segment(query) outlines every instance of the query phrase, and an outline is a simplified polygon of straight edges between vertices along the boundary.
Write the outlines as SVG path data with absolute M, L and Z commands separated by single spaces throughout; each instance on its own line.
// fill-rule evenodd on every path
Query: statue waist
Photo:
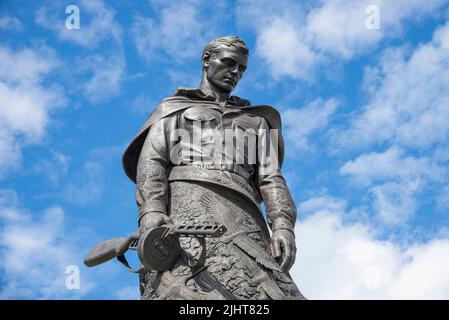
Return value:
M 238 193 L 244 196 L 261 212 L 259 204 L 259 198 L 250 183 L 249 179 L 238 174 L 227 171 L 214 168 L 213 167 L 209 168 L 193 165 L 187 165 L 185 166 L 175 166 L 171 168 L 168 179 L 170 181 L 177 181 L 181 180 L 186 181 L 192 181 L 210 183 Z

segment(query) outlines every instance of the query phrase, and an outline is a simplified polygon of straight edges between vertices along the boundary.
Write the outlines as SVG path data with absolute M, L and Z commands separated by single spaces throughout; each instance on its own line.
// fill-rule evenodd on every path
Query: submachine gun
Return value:
M 128 237 L 122 237 L 104 241 L 99 243 L 93 247 L 84 260 L 84 264 L 90 268 L 116 258 L 131 272 L 138 273 L 151 270 L 158 271 L 165 271 L 172 268 L 180 256 L 183 251 L 179 241 L 179 237 L 193 237 L 197 238 L 201 245 L 202 249 L 200 256 L 194 265 L 189 265 L 193 268 L 200 267 L 204 264 L 206 257 L 206 249 L 205 238 L 217 238 L 222 236 L 227 230 L 224 225 L 164 225 L 145 230 L 140 236 L 138 230 Z M 129 250 L 136 250 L 142 265 L 139 269 L 135 269 L 131 268 L 124 254 Z

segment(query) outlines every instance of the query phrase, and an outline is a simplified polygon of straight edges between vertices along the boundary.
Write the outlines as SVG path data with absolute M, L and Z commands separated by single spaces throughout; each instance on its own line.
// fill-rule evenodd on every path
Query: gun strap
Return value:
M 200 288 L 206 292 L 210 292 L 215 289 L 227 300 L 238 300 L 224 285 L 213 277 L 207 269 L 208 267 L 207 265 L 197 269 L 193 268 L 191 270 L 193 275 L 192 276 L 195 281 Z
M 117 256 L 117 260 L 121 263 L 130 271 L 134 273 L 138 273 L 142 272 L 144 268 L 142 267 L 138 268 L 140 269 L 135 269 L 130 266 L 125 256 L 123 255 L 119 255 L 121 256 Z
M 181 255 L 181 259 L 186 265 L 190 267 L 192 275 L 187 280 L 193 279 L 202 291 L 209 292 L 216 290 L 227 300 L 239 300 L 232 293 L 207 270 L 209 265 L 205 264 L 205 257 L 201 258 L 202 261 L 193 265 L 189 262 L 190 258 L 186 251 L 182 250 Z

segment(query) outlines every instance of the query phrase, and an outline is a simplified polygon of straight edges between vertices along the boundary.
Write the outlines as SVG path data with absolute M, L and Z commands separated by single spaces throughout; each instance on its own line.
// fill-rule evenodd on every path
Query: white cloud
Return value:
M 65 186 L 64 191 L 59 195 L 67 201 L 79 205 L 83 205 L 97 201 L 102 196 L 103 192 L 102 175 L 103 177 L 103 169 L 102 165 L 94 161 L 86 161 L 83 166 L 81 173 L 72 180 Z
M 368 188 L 366 193 L 371 195 L 373 209 L 383 223 L 390 225 L 394 225 L 403 223 L 409 220 L 416 212 L 419 206 L 418 196 L 420 192 L 432 185 L 444 182 L 447 177 L 447 171 L 445 167 L 435 162 L 432 158 L 426 157 L 422 157 L 406 156 L 404 150 L 394 146 L 383 152 L 379 153 L 375 152 L 360 155 L 355 160 L 347 162 L 340 170 L 340 174 L 349 176 L 356 182 Z
M 309 199 L 301 203 L 298 207 L 298 211 L 302 217 L 302 215 L 309 215 L 318 213 L 321 214 L 342 213 L 345 211 L 347 204 L 346 200 L 342 199 L 338 199 L 327 195 L 322 195 L 324 196 L 314 197 Z
M 446 185 L 439 193 L 436 200 L 437 207 L 441 210 L 447 211 L 448 209 L 449 211 L 449 185 Z
M 95 103 L 110 98 L 119 94 L 121 89 L 122 84 L 126 74 L 126 62 L 123 53 L 119 51 L 108 54 L 96 54 L 88 56 L 77 61 L 78 68 L 77 72 L 87 77 L 87 80 L 82 82 L 82 88 L 87 98 L 93 103 Z
M 58 185 L 61 179 L 67 175 L 69 169 L 70 157 L 61 153 L 57 152 L 52 152 L 49 157 L 36 160 L 32 168 L 32 171 L 43 176 L 53 185 Z
M 132 109 L 141 114 L 148 115 L 153 109 L 155 105 L 157 105 L 158 100 L 157 102 L 151 95 L 144 94 L 140 94 L 132 101 L 130 105 Z
M 268 63 L 274 77 L 289 76 L 295 78 L 309 80 L 313 77 L 314 68 L 323 63 L 329 63 L 337 59 L 347 60 L 364 53 L 378 45 L 383 39 L 400 36 L 406 23 L 431 15 L 438 15 L 440 9 L 448 0 L 441 0 L 430 2 L 423 0 L 409 1 L 405 0 L 395 1 L 380 0 L 376 1 L 366 0 L 331 0 L 321 1 L 317 4 L 309 2 L 282 1 L 274 3 L 250 0 L 240 2 L 238 8 L 238 16 L 239 24 L 255 30 L 257 37 L 257 54 Z M 370 5 L 378 5 L 380 12 L 380 30 L 372 30 L 366 27 L 366 21 L 369 16 L 365 9 Z
M 219 28 L 220 20 L 225 17 L 224 10 L 227 4 L 223 2 L 216 3 L 209 9 L 209 3 L 199 0 L 190 0 L 188 1 L 152 1 L 152 6 L 156 13 L 157 19 L 144 16 L 139 14 L 135 15 L 132 29 L 133 39 L 138 52 L 141 56 L 149 60 L 159 59 L 161 53 L 165 53 L 173 61 L 189 58 L 197 58 L 199 62 L 203 46 L 216 35 L 215 31 Z M 213 9 L 213 14 L 207 12 L 212 9 Z M 200 9 L 203 6 L 204 10 Z
M 449 53 L 449 23 L 435 31 L 432 41 L 420 46 L 409 55 L 404 49 L 393 49 L 387 50 L 381 59 L 379 67 L 368 69 L 366 79 L 367 85 L 371 99 L 351 124 L 351 128 L 340 137 L 340 143 L 344 146 L 356 147 L 361 146 L 368 147 L 373 144 L 391 141 L 400 145 L 416 149 L 429 148 L 441 144 L 447 144 L 449 133 L 449 71 L 447 57 Z
M 51 72 L 57 67 L 59 63 L 55 53 L 53 50 L 47 47 L 41 47 L 33 49 L 26 48 L 22 50 L 13 51 L 6 46 L 0 46 L 0 57 L 3 63 L 0 66 L 0 80 L 9 84 L 21 84 L 28 85 L 39 84 L 44 76 L 48 75 Z
M 435 30 L 432 40 L 418 46 L 414 51 L 404 48 L 395 48 L 387 49 L 380 59 L 379 66 L 366 68 L 365 77 L 365 90 L 369 93 L 368 102 L 352 120 L 348 129 L 337 135 L 338 145 L 344 149 L 366 149 L 376 145 L 385 145 L 389 148 L 382 152 L 372 152 L 359 155 L 356 159 L 349 161 L 340 169 L 340 173 L 370 187 L 367 191 L 373 201 L 372 206 L 384 223 L 393 224 L 407 222 L 420 207 L 419 195 L 426 194 L 427 199 L 435 202 L 440 209 L 444 208 L 444 193 L 436 194 L 433 190 L 447 186 L 448 178 L 446 163 L 448 161 L 447 150 L 449 143 L 449 67 L 447 57 L 449 53 L 449 23 Z
M 60 4 L 50 7 L 42 7 L 35 13 L 35 22 L 40 26 L 55 32 L 59 39 L 68 42 L 90 49 L 96 49 L 101 45 L 102 49 L 90 54 L 76 57 L 70 62 L 71 68 L 69 81 L 72 81 L 69 89 L 73 88 L 75 92 L 83 91 L 85 97 L 93 104 L 103 101 L 119 94 L 126 75 L 126 60 L 122 45 L 122 28 L 115 16 L 115 11 L 112 7 L 108 6 L 101 0 L 83 0 L 78 4 L 80 12 L 80 30 L 67 30 L 65 26 L 65 19 L 61 19 L 61 12 L 65 12 L 65 7 Z
M 198 63 L 198 67 L 199 68 L 194 71 L 191 70 L 187 71 L 183 71 L 179 69 L 171 68 L 173 69 L 168 69 L 166 70 L 166 74 L 169 78 L 171 82 L 171 83 L 176 84 L 179 88 L 179 86 L 190 87 L 195 87 L 199 84 L 199 80 L 201 75 L 201 70 Z M 169 89 L 172 90 L 172 87 Z M 236 91 L 232 92 L 235 93 Z
M 65 223 L 65 215 L 61 207 L 51 207 L 47 209 L 40 215 L 32 215 L 17 207 L 17 197 L 13 191 L 0 190 L 0 219 L 2 226 L 0 230 L 0 258 L 2 262 L 0 266 L 0 276 L 2 280 L 2 286 L 0 293 L 1 299 L 48 299 L 77 298 L 89 291 L 93 285 L 87 277 L 82 277 L 79 290 L 67 290 L 66 285 L 66 268 L 70 265 L 77 265 L 82 260 L 80 255 L 79 244 L 76 239 L 75 229 L 67 230 Z
M 449 276 L 447 272 L 449 264 L 449 241 L 446 239 L 437 239 L 428 243 L 420 245 L 413 246 L 408 249 L 405 254 L 407 258 L 411 259 L 411 262 L 403 265 L 400 273 L 396 279 L 394 285 L 389 288 L 388 292 L 388 296 L 393 297 L 400 297 L 406 299 L 449 299 Z
M 124 146 L 107 146 L 94 149 L 88 152 L 87 159 L 81 162 L 76 160 L 76 158 L 53 151 L 50 155 L 44 158 L 36 160 L 36 164 L 32 168 L 32 172 L 45 177 L 48 182 L 47 187 L 34 194 L 33 198 L 40 199 L 58 199 L 78 206 L 82 206 L 94 203 L 100 200 L 103 194 L 105 188 L 104 179 L 105 168 L 110 164 L 120 162 Z
M 298 223 L 296 230 L 298 251 L 297 260 L 291 272 L 294 279 L 305 296 L 310 299 L 449 299 L 449 276 L 446 271 L 449 266 L 449 239 L 435 239 L 426 243 L 420 243 L 405 245 L 399 245 L 389 241 L 376 239 L 376 235 L 371 232 L 369 226 L 364 224 L 343 224 L 342 219 L 341 201 L 327 196 L 326 201 L 311 198 L 308 203 L 314 203 L 314 213 Z
M 21 162 L 21 147 L 15 139 L 14 135 L 7 131 L 0 128 L 0 178 L 5 175 L 5 173 L 11 170 L 15 169 L 19 167 Z
M 65 20 L 66 15 L 62 15 L 64 19 L 61 19 L 61 14 L 65 12 L 65 7 L 60 6 L 49 11 L 48 7 L 43 7 L 38 10 L 35 15 L 35 20 L 36 24 L 44 28 L 52 30 L 56 33 L 59 39 L 69 42 L 75 43 L 84 47 L 91 48 L 96 48 L 102 42 L 111 39 L 120 44 L 122 40 L 122 30 L 119 24 L 115 18 L 115 10 L 108 6 L 101 0 L 81 0 L 78 5 L 80 10 L 80 29 L 76 30 L 68 30 L 65 25 Z
M 120 145 L 121 146 L 106 146 L 94 149 L 89 152 L 88 159 L 82 163 L 82 166 L 76 170 L 72 166 L 69 174 L 65 179 L 63 187 L 58 189 L 57 195 L 66 201 L 79 205 L 84 205 L 93 203 L 97 201 L 102 197 L 104 189 L 104 171 L 108 163 L 119 163 L 121 158 L 124 147 Z M 52 192 L 50 195 L 55 196 Z M 59 192 L 61 188 L 63 191 Z
M 286 20 L 282 18 L 275 18 L 267 27 L 262 29 L 257 39 L 257 51 L 262 59 L 266 60 L 270 68 L 271 73 L 275 79 L 284 76 L 289 76 L 302 79 L 311 80 L 311 75 L 310 71 L 317 62 L 318 57 L 304 42 L 303 35 L 305 32 L 301 28 L 291 21 Z
M 372 187 L 370 190 L 373 196 L 373 206 L 376 213 L 383 222 L 388 225 L 397 225 L 405 222 L 415 214 L 418 206 L 416 193 L 420 190 L 421 184 L 419 180 L 418 180 L 401 183 L 390 182 Z
M 446 172 L 445 168 L 440 166 L 428 157 L 422 157 L 406 156 L 403 150 L 395 146 L 388 148 L 385 152 L 375 152 L 363 154 L 358 157 L 354 160 L 350 161 L 343 165 L 339 172 L 343 175 L 348 175 L 354 178 L 363 184 L 370 185 L 378 181 L 387 180 L 393 180 L 408 181 L 418 179 L 427 179 L 433 181 L 438 181 L 444 178 Z
M 367 0 L 355 0 L 351 1 L 343 0 L 328 0 L 323 2 L 323 5 L 312 10 L 309 14 L 307 20 L 307 31 L 311 36 L 313 46 L 330 54 L 335 54 L 345 59 L 348 59 L 371 48 L 379 43 L 382 39 L 390 37 L 396 37 L 400 35 L 406 23 L 428 15 L 438 15 L 438 9 L 448 0 L 439 0 L 430 2 L 422 0 L 398 0 L 394 1 L 380 0 L 375 1 Z M 366 11 L 367 7 L 375 5 L 379 9 L 380 19 L 380 30 L 374 30 L 367 28 L 366 23 L 370 15 Z
M 22 23 L 17 17 L 4 14 L 0 18 L 0 29 L 7 30 L 19 31 L 23 30 L 24 27 Z
M 365 22 L 369 16 L 366 13 L 366 7 L 372 3 L 372 1 L 348 1 L 324 1 L 323 5 L 312 10 L 307 17 L 307 23 L 306 32 L 310 34 L 310 45 L 329 54 L 336 55 L 344 59 L 349 59 L 356 54 L 373 45 L 380 41 L 383 36 L 383 32 L 368 29 Z M 382 13 L 389 10 L 386 8 L 381 11 L 382 21 L 382 25 L 387 24 Z
M 26 136 L 28 140 L 40 140 L 49 121 L 48 112 L 48 108 L 55 97 L 38 87 L 9 86 L 4 83 L 0 83 L 0 90 L 1 104 L 0 113 L 3 129 L 22 134 Z
M 26 145 L 39 142 L 45 134 L 50 119 L 49 115 L 55 109 L 65 105 L 65 99 L 59 87 L 52 85 L 43 85 L 44 79 L 60 65 L 54 53 L 51 49 L 43 47 L 35 49 L 25 49 L 14 51 L 4 46 L 0 46 L 0 83 L 0 151 L 0 176 L 6 172 L 20 166 L 21 150 Z
M 338 106 L 339 102 L 333 98 L 325 101 L 321 99 L 317 99 L 300 109 L 287 109 L 282 111 L 283 128 L 284 128 L 283 134 L 287 145 L 297 151 L 304 152 L 311 148 L 309 141 L 309 136 L 317 131 L 326 127 L 332 116 Z

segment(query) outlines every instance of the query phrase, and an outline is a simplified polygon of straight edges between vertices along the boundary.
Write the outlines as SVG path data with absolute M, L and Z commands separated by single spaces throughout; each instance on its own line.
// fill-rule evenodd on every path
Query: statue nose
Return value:
M 233 69 L 232 71 L 231 69 L 231 73 L 237 75 L 240 79 L 241 75 L 240 67 L 237 63 Z

